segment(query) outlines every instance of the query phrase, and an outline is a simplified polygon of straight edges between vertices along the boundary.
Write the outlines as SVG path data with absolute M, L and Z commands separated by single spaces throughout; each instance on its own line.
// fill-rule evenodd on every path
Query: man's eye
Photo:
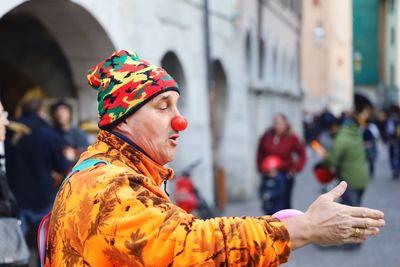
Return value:
M 167 105 L 162 105 L 158 107 L 160 108 L 158 109 L 162 110 L 166 110 L 168 108 Z

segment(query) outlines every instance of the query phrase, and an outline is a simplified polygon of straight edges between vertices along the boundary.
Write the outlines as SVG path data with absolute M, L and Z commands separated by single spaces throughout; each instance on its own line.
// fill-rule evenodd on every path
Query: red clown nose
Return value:
M 183 116 L 177 116 L 173 118 L 171 122 L 171 125 L 174 130 L 180 132 L 178 131 L 182 131 L 186 129 L 188 125 L 187 119 Z

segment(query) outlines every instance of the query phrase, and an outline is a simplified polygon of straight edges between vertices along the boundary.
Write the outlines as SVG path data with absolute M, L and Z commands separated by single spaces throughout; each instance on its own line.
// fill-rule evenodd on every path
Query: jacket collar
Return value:
M 161 165 L 152 160 L 152 159 L 131 145 L 115 135 L 106 131 L 102 130 L 99 133 L 97 140 L 106 143 L 107 145 L 120 152 L 127 160 L 123 162 L 133 169 L 146 176 L 150 178 L 155 182 L 157 186 L 161 186 L 164 181 L 172 179 L 174 173 L 172 169 Z

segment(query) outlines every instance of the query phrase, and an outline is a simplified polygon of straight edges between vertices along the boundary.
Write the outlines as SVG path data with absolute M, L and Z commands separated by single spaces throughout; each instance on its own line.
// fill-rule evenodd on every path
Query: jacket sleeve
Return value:
M 150 195 L 139 199 L 129 213 L 120 217 L 115 225 L 118 225 L 112 247 L 105 250 L 105 254 L 118 266 L 122 266 L 122 262 L 131 259 L 131 263 L 126 266 L 277 266 L 287 261 L 291 250 L 290 246 L 289 235 L 283 223 L 276 219 L 268 216 L 260 217 L 225 217 L 206 220 L 198 219 L 162 198 Z
M 293 149 L 294 151 L 297 155 L 297 159 L 295 163 L 294 162 L 293 170 L 297 173 L 301 171 L 303 169 L 306 162 L 307 156 L 306 157 L 305 147 L 303 143 L 295 136 L 293 136 L 294 141 L 293 142 Z

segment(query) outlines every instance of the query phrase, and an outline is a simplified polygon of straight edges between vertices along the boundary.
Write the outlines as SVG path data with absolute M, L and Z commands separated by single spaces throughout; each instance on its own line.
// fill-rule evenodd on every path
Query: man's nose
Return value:
M 187 119 L 183 116 L 179 115 L 177 116 L 175 116 L 171 121 L 171 126 L 174 130 L 178 132 L 182 131 L 186 129 L 188 125 Z

